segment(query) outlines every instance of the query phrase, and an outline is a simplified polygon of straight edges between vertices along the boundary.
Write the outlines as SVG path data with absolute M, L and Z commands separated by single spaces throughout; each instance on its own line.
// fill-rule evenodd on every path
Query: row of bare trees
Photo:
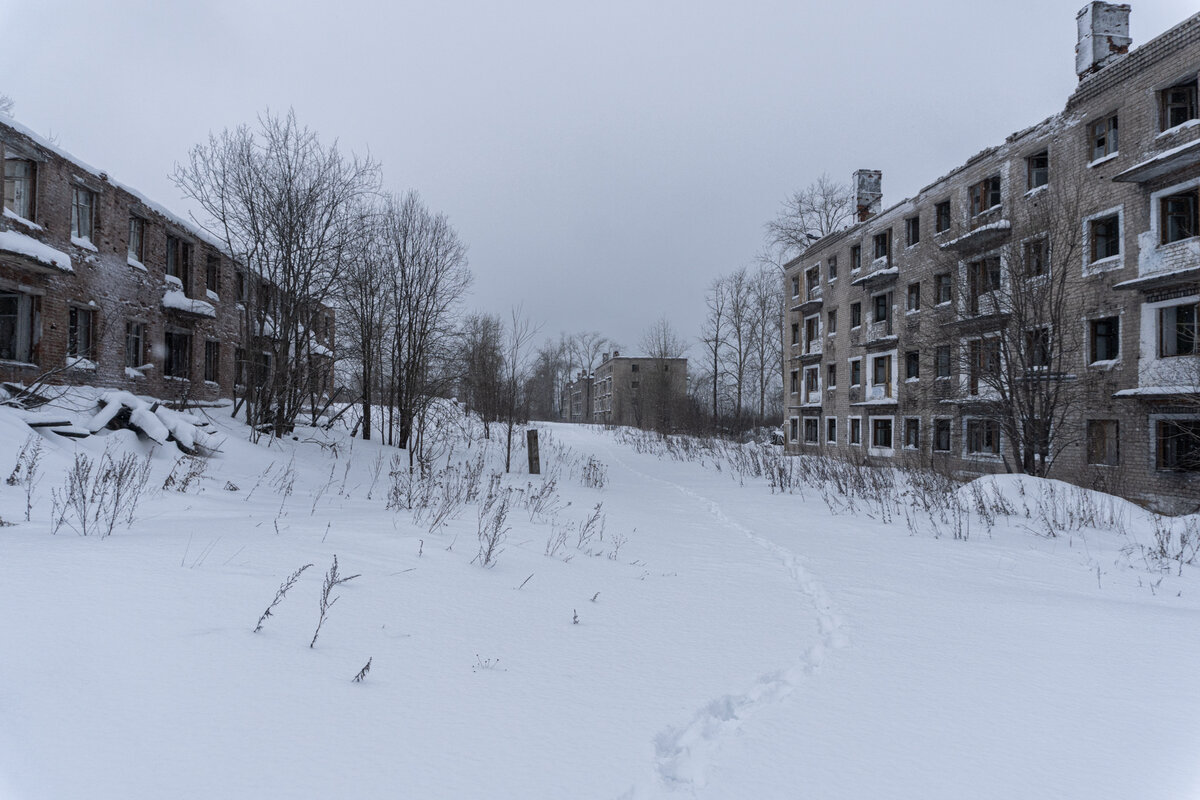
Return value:
M 328 344 L 330 309 L 338 311 L 338 344 L 361 404 L 363 437 L 371 438 L 373 425 L 384 424 L 387 442 L 410 450 L 410 460 L 419 457 L 425 417 L 435 399 L 449 392 L 456 377 L 460 338 L 459 313 L 472 279 L 467 262 L 467 248 L 444 215 L 430 211 L 415 192 L 395 196 L 382 190 L 379 164 L 372 159 L 343 154 L 336 142 L 325 144 L 290 111 L 285 115 L 263 114 L 256 125 L 225 130 L 192 149 L 186 162 L 175 169 L 174 182 L 201 208 L 199 223 L 222 244 L 239 266 L 237 291 L 249 353 L 239 353 L 239 374 L 244 388 L 235 413 L 242 408 L 255 436 L 268 432 L 277 435 L 290 431 L 306 408 L 316 417 L 321 403 L 329 404 L 333 363 Z
M 767 263 L 754 268 L 742 268 L 714 280 L 706 293 L 707 315 L 699 342 L 702 360 L 693 393 L 704 399 L 707 410 L 714 420 L 725 420 L 739 423 L 749 420 L 762 425 L 781 416 L 782 277 L 778 269 Z

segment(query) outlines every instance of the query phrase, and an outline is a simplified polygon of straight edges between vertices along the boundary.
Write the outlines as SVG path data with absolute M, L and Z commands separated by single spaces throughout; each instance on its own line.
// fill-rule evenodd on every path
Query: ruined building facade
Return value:
M 565 421 L 586 422 L 661 430 L 673 429 L 686 399 L 687 385 L 687 358 L 626 357 L 615 351 L 603 354 L 600 366 L 590 375 L 582 372 L 563 388 L 560 414 Z
M 881 174 L 864 169 L 853 176 L 858 218 L 850 228 L 822 238 L 786 266 L 784 339 L 787 448 L 794 453 L 826 452 L 877 463 L 909 462 L 943 468 L 965 476 L 996 471 L 1031 471 L 1104 489 L 1162 508 L 1193 511 L 1200 499 L 1200 14 L 1142 46 L 1130 50 L 1128 6 L 1094 2 L 1080 11 L 1076 66 L 1080 81 L 1062 112 L 977 155 L 901 203 L 881 209 Z
M 272 366 L 261 345 L 263 332 L 248 331 L 256 304 L 274 303 L 273 287 L 253 280 L 213 237 L 7 118 L 0 118 L 0 159 L 4 164 L 4 198 L 0 229 L 0 382 L 29 386 L 36 382 L 114 387 L 166 399 L 211 400 L 230 397 L 249 380 L 264 380 Z M 320 359 L 332 360 L 333 314 L 323 307 L 312 314 L 311 325 Z M 330 381 L 333 373 L 326 365 L 318 372 Z

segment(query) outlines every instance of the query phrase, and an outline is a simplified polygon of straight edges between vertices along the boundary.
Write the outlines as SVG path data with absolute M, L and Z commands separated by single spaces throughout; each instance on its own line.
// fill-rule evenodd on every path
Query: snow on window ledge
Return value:
M 1049 185 L 1047 182 L 1038 186 L 1031 188 L 1023 194 L 1027 198 L 1032 197 L 1046 191 Z
M 1101 360 L 1093 361 L 1088 364 L 1089 368 L 1106 371 L 1109 371 L 1117 367 L 1121 364 L 1121 359 L 1109 359 L 1105 360 Z
M 94 252 L 98 252 L 98 248 L 92 243 L 89 237 L 80 237 L 72 236 L 70 240 L 73 245 L 82 249 Z
M 1123 254 L 1120 254 L 1095 261 L 1087 265 L 1084 271 L 1085 275 L 1087 275 L 1119 269 L 1124 266 Z
M 67 356 L 66 361 L 66 367 L 69 369 L 91 371 L 95 371 L 97 367 L 95 362 L 86 358 L 78 356 Z
M 1092 168 L 1113 160 L 1119 156 L 1119 150 L 1093 160 L 1086 164 L 1087 168 Z
M 166 284 L 181 289 L 183 288 L 183 284 L 181 279 L 175 276 L 167 274 L 169 275 L 164 275 L 164 279 Z
M 220 299 L 217 293 L 210 289 L 206 291 L 206 296 L 211 300 L 218 303 Z
M 39 231 L 43 230 L 43 227 L 25 218 L 6 207 L 2 210 L 5 218 L 10 219 L 32 230 Z
M 1200 118 L 1193 118 L 1177 125 L 1166 129 L 1156 134 L 1155 139 L 1171 136 L 1197 126 L 1200 125 Z
M 148 272 L 148 268 L 141 262 L 133 256 L 127 256 L 127 262 L 128 266 L 135 268 L 143 272 Z
M 140 370 L 145 369 L 145 366 L 137 368 L 132 368 L 128 366 L 124 368 L 124 373 L 126 378 L 135 380 L 138 379 L 144 379 L 146 375 Z

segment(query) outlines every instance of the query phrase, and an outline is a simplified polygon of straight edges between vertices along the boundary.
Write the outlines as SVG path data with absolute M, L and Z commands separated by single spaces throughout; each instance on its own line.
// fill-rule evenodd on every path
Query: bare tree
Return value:
M 460 391 L 468 410 L 478 414 L 483 424 L 485 438 L 490 438 L 490 425 L 500 419 L 502 411 L 502 393 L 504 362 L 504 335 L 503 324 L 499 316 L 477 313 L 467 317 L 461 328 L 459 340 L 459 357 Z
M 604 351 L 614 349 L 615 345 L 611 340 L 594 331 L 573 333 L 568 339 L 567 343 L 570 357 L 572 362 L 571 367 L 578 365 L 586 374 L 591 374 Z
M 662 317 L 644 332 L 640 343 L 642 351 L 648 359 L 644 373 L 640 377 L 638 390 L 634 392 L 635 415 L 641 427 L 650 427 L 665 434 L 676 427 L 680 411 L 680 404 L 686 396 L 686 386 L 681 384 L 682 371 L 671 372 L 672 360 L 683 358 L 687 350 L 687 346 L 666 317 Z
M 952 361 L 960 377 L 951 396 L 968 419 L 966 434 L 972 450 L 999 449 L 998 432 L 1011 444 L 1010 471 L 1047 476 L 1057 456 L 1078 441 L 1082 425 L 1076 420 L 1084 388 L 1073 370 L 1081 361 L 1084 343 L 1072 294 L 1083 244 L 1076 200 L 1049 194 L 1013 215 L 1008 226 L 964 228 L 943 245 L 941 288 L 931 286 L 934 304 L 947 301 L 944 292 L 953 285 L 952 319 L 943 319 L 920 337 L 934 349 L 935 360 Z
M 527 410 L 521 390 L 528 371 L 528 348 L 539 329 L 524 314 L 521 306 L 512 308 L 503 353 L 503 383 L 501 390 L 503 422 L 506 436 L 505 471 L 510 473 L 514 430 L 517 425 L 525 421 Z
M 783 206 L 776 218 L 766 224 L 767 240 L 772 249 L 779 254 L 779 264 L 802 253 L 812 241 L 842 229 L 851 221 L 854 209 L 852 195 L 848 186 L 832 180 L 826 173 L 807 187 L 792 194 L 783 201 Z
M 781 410 L 782 396 L 782 321 L 784 312 L 778 272 L 766 264 L 761 266 L 751 277 L 751 295 L 750 300 L 753 329 L 750 364 L 758 396 L 758 415 L 761 423 Z
M 11 116 L 15 105 L 15 101 L 9 95 L 0 93 L 0 113 Z
M 363 246 L 351 253 L 338 285 L 338 301 L 341 323 L 338 328 L 343 353 L 357 365 L 360 400 L 362 412 L 362 438 L 370 441 L 372 434 L 372 419 L 381 376 L 384 344 L 390 338 L 386 329 L 393 316 L 391 285 L 392 279 L 387 267 L 378 219 L 382 212 L 381 208 L 364 208 L 360 217 Z
M 392 373 L 394 406 L 398 417 L 398 446 L 409 450 L 411 468 L 421 449 L 420 431 L 414 431 L 414 422 L 424 415 L 430 402 L 448 389 L 452 373 L 442 367 L 452 359 L 457 312 L 473 278 L 467 266 L 466 248 L 445 216 L 428 211 L 414 191 L 401 198 L 388 197 L 381 217 L 383 252 L 391 279 L 391 302 L 395 325 L 392 349 Z
M 719 395 L 722 384 L 724 357 L 724 351 L 727 345 L 730 327 L 728 307 L 728 295 L 725 278 L 717 278 L 710 284 L 706 297 L 708 312 L 704 325 L 700 341 L 703 348 L 706 380 L 711 382 L 711 414 L 715 420 L 719 415 Z
M 256 130 L 244 126 L 210 135 L 207 143 L 192 147 L 187 162 L 176 167 L 172 178 L 186 196 L 198 203 L 203 215 L 196 222 L 223 242 L 227 250 L 249 271 L 251 300 L 245 303 L 244 326 L 253 350 L 267 353 L 270 363 L 255 362 L 254 378 L 246 381 L 246 416 L 255 437 L 265 426 L 277 434 L 292 429 L 311 381 L 313 332 L 333 296 L 337 280 L 359 243 L 352 212 L 360 200 L 378 187 L 379 167 L 372 159 L 343 156 L 336 144 L 323 145 L 314 131 L 299 124 L 292 110 L 282 117 L 267 112 L 260 116 Z

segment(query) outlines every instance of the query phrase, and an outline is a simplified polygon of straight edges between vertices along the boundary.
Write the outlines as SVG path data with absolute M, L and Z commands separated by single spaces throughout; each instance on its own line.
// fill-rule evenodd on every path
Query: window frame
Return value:
M 1120 430 L 1119 419 L 1087 419 L 1085 426 L 1085 463 L 1090 466 L 1120 466 Z M 1094 434 L 1102 429 L 1105 431 L 1102 440 Z M 1111 425 L 1111 433 L 1107 430 Z
M 1117 112 L 1113 112 L 1089 123 L 1087 129 L 1090 157 L 1087 164 L 1092 165 L 1119 155 L 1119 121 Z
M 96 324 L 97 311 L 95 307 L 82 304 L 69 304 L 68 309 L 68 331 L 66 355 L 69 358 L 85 359 L 92 362 L 96 361 Z M 81 345 L 81 339 L 87 340 Z
M 994 174 L 968 187 L 969 213 L 972 218 L 978 217 L 1002 206 L 1002 186 L 1000 174 Z
M 146 333 L 146 324 L 138 320 L 126 320 L 125 327 L 124 365 L 126 369 L 137 370 L 146 365 L 145 355 Z
M 1048 148 L 1039 152 L 1032 154 L 1026 158 L 1027 192 L 1031 192 L 1048 185 L 1050 168 Z M 1041 165 L 1037 164 L 1038 159 L 1042 161 Z
M 1120 360 L 1121 355 L 1120 338 L 1120 315 L 1113 315 L 1104 317 L 1092 318 L 1087 321 L 1088 327 L 1088 365 L 1093 365 L 1101 363 L 1112 363 Z M 1113 347 L 1113 354 L 1108 356 L 1106 347 L 1106 355 L 1102 358 L 1098 356 L 1099 349 L 1098 344 L 1101 340 L 1111 343 Z M 1113 323 L 1115 328 L 1102 334 L 1098 329 L 1102 324 Z
M 37 211 L 37 182 L 39 162 L 32 159 L 16 157 L 4 157 L 3 192 L 2 206 L 22 220 L 31 224 L 37 224 L 33 221 Z M 24 213 L 13 207 L 18 201 L 17 185 L 24 187 Z M 26 175 L 9 175 L 9 167 L 11 163 L 15 169 L 18 165 L 25 165 L 30 173 Z M 12 187 L 10 200 L 10 183 Z
M 920 214 L 918 213 L 905 219 L 906 247 L 912 247 L 920 243 Z
M 87 187 L 79 184 L 71 184 L 70 234 L 72 239 L 79 239 L 91 242 L 95 229 L 95 217 L 96 193 Z M 87 214 L 85 233 L 81 213 L 86 208 Z M 86 199 L 86 204 L 80 201 Z
M 40 315 L 40 297 L 15 289 L 0 288 L 0 299 L 11 298 L 12 312 L 4 314 L 0 319 L 11 318 L 12 331 L 11 338 L 7 343 L 7 349 L 0 349 L 0 361 L 12 364 L 36 364 L 38 360 L 38 323 Z M 0 347 L 5 347 L 4 343 L 0 343 Z
M 1198 101 L 1198 83 L 1196 75 L 1192 75 L 1189 79 L 1162 89 L 1158 91 L 1159 123 L 1160 132 L 1169 131 L 1196 119 L 1200 116 L 1200 105 Z M 1186 116 L 1175 122 L 1172 118 L 1172 111 L 1176 109 L 1181 109 Z M 1181 91 L 1185 93 L 1182 100 L 1172 100 L 1169 93 Z

